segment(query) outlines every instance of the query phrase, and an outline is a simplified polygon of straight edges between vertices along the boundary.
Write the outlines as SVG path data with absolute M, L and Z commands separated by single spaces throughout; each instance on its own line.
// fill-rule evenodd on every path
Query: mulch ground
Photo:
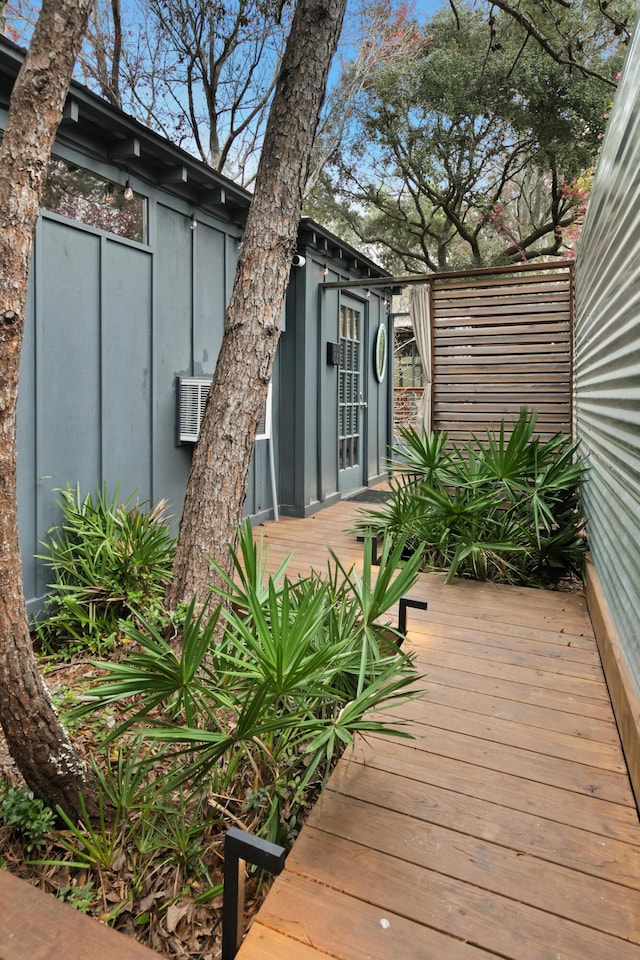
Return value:
M 161 857 L 144 870 L 136 870 L 136 850 L 121 850 L 109 869 L 78 868 L 67 863 L 74 858 L 54 841 L 28 854 L 25 843 L 0 822 L 0 864 L 19 877 L 148 946 L 159 953 L 186 960 L 217 960 L 221 954 L 221 929 L 222 895 L 207 897 L 199 870 L 192 873 L 188 863 L 179 865 L 172 859 L 163 864 Z M 45 668 L 45 680 L 55 703 L 72 699 L 80 693 L 85 680 L 97 672 L 87 660 L 77 660 Z M 205 835 L 199 854 L 205 862 L 213 885 L 222 884 L 224 830 L 233 823 L 241 824 L 234 811 L 241 812 L 240 805 L 230 802 L 227 823 L 222 817 Z M 249 877 L 245 893 L 245 921 L 247 928 L 265 896 L 268 880 Z M 9 786 L 22 786 L 24 782 L 0 735 L 0 777 Z M 99 733 L 88 723 L 72 737 L 75 747 L 86 756 L 98 750 Z M 205 895 L 206 903 L 198 902 Z

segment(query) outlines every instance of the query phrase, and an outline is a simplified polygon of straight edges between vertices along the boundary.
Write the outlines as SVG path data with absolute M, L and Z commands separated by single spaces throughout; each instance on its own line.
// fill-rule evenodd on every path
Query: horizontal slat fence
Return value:
M 467 442 L 473 434 L 498 427 L 502 419 L 513 423 L 523 405 L 537 411 L 537 433 L 544 439 L 558 432 L 571 434 L 572 324 L 572 263 L 531 265 L 431 278 L 433 401 L 433 426 L 446 431 L 455 443 Z

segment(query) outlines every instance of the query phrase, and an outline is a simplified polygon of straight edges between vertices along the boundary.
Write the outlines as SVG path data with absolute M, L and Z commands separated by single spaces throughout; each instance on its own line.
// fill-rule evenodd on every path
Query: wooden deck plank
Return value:
M 586 816 L 581 819 L 579 827 L 556 818 L 559 807 L 552 802 L 540 805 L 542 810 L 528 800 L 516 807 L 509 796 L 495 790 L 486 791 L 490 796 L 474 796 L 478 791 L 473 780 L 465 793 L 457 789 L 455 781 L 446 786 L 434 784 L 429 773 L 418 780 L 404 775 L 400 784 L 397 774 L 378 767 L 351 762 L 339 766 L 331 778 L 329 792 L 344 795 L 401 813 L 410 813 L 420 819 L 552 861 L 556 843 L 563 846 L 562 862 L 577 869 L 583 869 L 598 876 L 608 876 L 615 882 L 622 882 L 620 875 L 599 872 L 597 865 L 603 858 L 603 851 L 614 849 L 620 851 L 624 862 L 629 859 L 631 873 L 635 878 L 640 854 L 637 824 L 630 821 L 617 829 L 611 824 L 618 805 L 608 804 L 600 818 Z M 596 845 L 591 857 L 596 869 L 584 869 L 585 846 Z M 604 857 L 604 869 L 609 871 L 614 860 Z M 622 846 L 610 845 L 612 840 L 618 840 Z M 568 799 L 566 795 L 562 797 L 566 806 Z M 635 880 L 628 886 L 637 887 Z
M 500 635 L 493 629 L 479 630 L 477 626 L 468 628 L 443 622 L 442 615 L 431 605 L 426 614 L 412 616 L 412 628 L 418 623 L 424 635 L 479 645 L 485 645 L 495 647 L 500 650 L 521 651 L 557 660 L 587 664 L 600 664 L 598 654 L 591 637 L 554 633 L 544 634 L 538 630 L 536 639 L 520 636 L 520 631 L 514 628 Z M 425 620 L 426 615 L 430 615 L 430 621 Z
M 0 869 L 0 960 L 155 960 L 158 955 L 130 938 L 111 929 L 19 879 L 7 871 Z M 15 922 L 19 916 L 22 922 Z
M 489 800 L 507 808 L 530 813 L 538 817 L 568 824 L 579 823 L 585 830 L 637 844 L 640 834 L 637 812 L 633 804 L 614 802 L 590 794 L 580 794 L 544 783 L 526 781 L 514 774 L 482 768 L 466 761 L 435 754 L 424 754 L 403 743 L 370 738 L 367 744 L 360 743 L 345 758 L 345 767 L 358 762 L 394 775 L 407 777 L 455 792 L 463 796 Z
M 346 753 L 333 774 L 325 797 L 306 824 L 240 952 L 239 960 L 315 960 L 320 957 L 384 960 L 479 960 L 488 956 L 518 960 L 640 960 L 640 825 L 583 596 L 461 581 L 446 585 L 442 574 L 421 575 L 410 595 L 429 601 L 427 611 L 410 610 L 406 649 L 414 654 L 423 697 L 388 711 L 405 722 L 413 741 L 371 735 Z M 362 548 L 349 533 L 359 506 L 343 502 L 306 520 L 264 526 L 272 566 L 293 546 L 290 573 L 324 568 L 330 543 L 346 565 L 361 564 Z
M 424 590 L 424 599 L 429 600 L 429 609 L 424 613 L 420 611 L 412 612 L 412 621 L 426 628 L 427 632 L 442 636 L 450 635 L 454 637 L 458 631 L 462 634 L 461 639 L 467 634 L 488 640 L 512 637 L 521 640 L 531 640 L 537 643 L 547 643 L 563 646 L 569 645 L 593 651 L 593 637 L 588 633 L 581 633 L 579 629 L 572 633 L 568 630 L 546 629 L 532 626 L 514 616 L 511 620 L 489 619 L 483 615 L 463 612 L 463 604 L 447 607 L 436 603 L 430 590 L 428 584 Z
M 612 802 L 634 804 L 627 775 L 602 769 L 586 764 L 569 761 L 514 747 L 487 741 L 481 738 L 423 724 L 412 726 L 413 739 L 412 744 L 418 756 L 422 755 L 426 764 L 429 755 L 434 753 L 466 761 L 478 767 L 517 775 L 527 783 L 531 781 L 558 787 L 581 794 L 596 796 Z
M 534 639 L 552 637 L 560 644 L 566 635 L 574 635 L 577 639 L 594 638 L 583 595 L 545 590 L 545 602 L 543 607 L 535 596 L 541 592 L 535 589 L 459 579 L 447 585 L 444 574 L 430 573 L 422 576 L 419 590 L 431 601 L 430 612 L 426 615 L 416 611 L 417 618 L 427 623 L 433 621 L 453 622 L 457 616 L 470 627 L 481 630 L 485 628 L 491 633 L 514 632 L 525 631 L 525 636 Z
M 480 715 L 469 710 L 465 700 L 461 706 L 442 705 L 429 698 L 428 688 L 425 688 L 425 697 L 429 705 L 428 713 L 420 700 L 406 703 L 394 709 L 393 715 L 409 721 L 476 737 L 489 742 L 511 746 L 536 753 L 542 752 L 546 756 L 569 760 L 621 773 L 626 777 L 627 770 L 618 743 L 591 740 L 547 729 L 541 738 L 540 729 L 517 721 L 493 716 Z
M 579 636 L 585 631 L 584 610 L 581 606 L 564 601 L 547 603 L 543 606 L 532 597 L 525 598 L 517 596 L 509 598 L 502 592 L 491 597 L 492 589 L 500 585 L 482 583 L 483 593 L 457 589 L 455 584 L 440 584 L 432 578 L 428 583 L 428 590 L 433 606 L 433 613 L 437 616 L 457 616 L 473 625 L 490 629 L 494 627 L 500 632 L 500 624 L 516 629 L 524 627 L 534 630 L 536 634 L 544 637 L 549 634 L 559 637 L 569 633 Z M 552 596 L 573 596 L 566 594 L 555 594 L 551 591 L 545 591 Z M 587 627 L 587 636 L 593 632 Z
M 276 956 L 297 958 L 297 954 L 289 951 L 293 940 L 312 946 L 319 943 L 308 960 L 326 956 L 349 960 L 427 960 L 486 960 L 495 956 L 464 941 L 425 927 L 402 914 L 370 904 L 364 899 L 355 897 L 299 875 L 287 873 L 281 876 L 269 895 L 267 908 L 253 927 L 239 955 L 239 960 L 249 955 L 252 960 L 266 960 L 265 956 L 255 952 L 251 939 L 261 927 L 270 933 L 275 929 L 286 931 L 287 939 L 282 954 L 267 954 L 268 960 L 273 960 Z M 304 954 L 299 960 L 307 960 Z
M 423 942 L 427 942 L 430 928 L 460 939 L 511 960 L 546 960 L 558 954 L 564 960 L 585 960 L 588 956 L 598 960 L 639 960 L 637 945 L 559 916 L 451 877 L 339 837 L 334 837 L 311 827 L 302 832 L 290 856 L 289 872 L 307 876 L 357 899 L 369 902 L 385 913 L 389 910 L 423 925 Z M 300 919 L 292 916 L 284 929 L 299 928 Z M 266 898 L 264 922 L 270 925 L 270 901 Z M 361 956 L 367 956 L 369 942 L 361 939 Z
M 431 665 L 455 669 L 462 669 L 496 679 L 502 679 L 510 682 L 542 687 L 578 697 L 586 697 L 607 703 L 609 699 L 606 686 L 603 679 L 588 679 L 557 673 L 552 668 L 542 669 L 523 663 L 507 663 L 492 659 L 486 659 L 463 652 L 450 653 L 447 641 L 442 644 L 442 648 L 436 648 L 432 642 L 428 646 L 421 645 L 417 664 L 424 673 Z M 411 650 L 413 646 L 408 646 L 406 650 Z
M 329 956 L 325 950 L 320 952 L 310 945 L 300 942 L 289 936 L 284 935 L 259 923 L 252 926 L 244 942 L 244 953 L 250 952 L 254 960 L 271 960 L 275 957 L 286 957 L 290 960 L 318 960 L 323 957 Z
M 518 667 L 544 674 L 551 673 L 550 679 L 564 677 L 577 680 L 587 681 L 584 686 L 590 696 L 600 696 L 603 676 L 600 663 L 586 663 L 575 660 L 530 652 L 524 647 L 520 649 L 506 648 L 500 644 L 484 644 L 480 641 L 459 640 L 449 637 L 440 638 L 432 634 L 421 642 L 419 658 L 420 662 L 429 662 L 431 649 L 438 641 L 445 640 L 447 653 L 452 657 L 460 656 L 466 658 L 479 659 L 486 664 L 501 664 Z M 587 687 L 589 683 L 593 684 L 592 688 Z
M 619 746 L 619 737 L 613 717 L 605 719 L 595 719 L 580 713 L 568 712 L 564 709 L 554 709 L 547 705 L 542 706 L 518 700 L 508 699 L 471 690 L 463 691 L 458 687 L 436 682 L 428 678 L 422 682 L 426 697 L 430 703 L 451 707 L 458 707 L 462 704 L 466 710 L 472 713 L 525 724 L 530 727 L 561 732 L 569 736 L 597 741 Z
M 463 798 L 408 780 L 395 785 L 400 791 L 398 802 L 386 801 L 384 790 L 392 789 L 388 776 L 375 771 L 369 776 L 353 772 L 350 786 L 340 782 L 340 793 L 330 790 L 309 823 L 324 831 L 466 881 L 540 907 L 591 924 L 595 910 L 602 914 L 601 928 L 622 937 L 630 936 L 629 918 L 640 917 L 640 846 L 610 839 L 546 819 L 498 808 L 495 804 Z M 640 928 L 631 934 L 640 944 Z M 560 908 L 555 900 L 560 895 L 564 901 Z M 633 892 L 620 890 L 620 886 L 631 887 Z M 366 787 L 371 787 L 373 792 L 365 796 Z
M 508 680 L 474 672 L 470 669 L 464 669 L 464 664 L 459 664 L 455 667 L 442 667 L 432 664 L 422 665 L 418 658 L 418 667 L 424 674 L 427 687 L 431 685 L 442 685 L 460 690 L 461 703 L 468 692 L 475 692 L 519 704 L 530 704 L 541 708 L 613 723 L 613 714 L 610 702 L 601 699 L 545 689 L 534 683 L 527 684 L 522 682 L 514 683 Z M 413 645 L 407 645 L 407 651 L 413 651 Z

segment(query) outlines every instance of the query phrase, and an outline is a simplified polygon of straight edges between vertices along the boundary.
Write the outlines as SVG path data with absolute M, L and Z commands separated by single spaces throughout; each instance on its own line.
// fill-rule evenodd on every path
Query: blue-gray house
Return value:
M 19 512 L 26 597 L 35 603 L 46 591 L 46 571 L 34 558 L 48 529 L 58 520 L 56 488 L 77 484 L 87 493 L 106 483 L 126 496 L 135 490 L 141 500 L 166 498 L 178 518 L 189 472 L 198 408 L 197 392 L 214 370 L 250 195 L 76 83 L 72 85 L 56 142 L 45 199 L 36 234 L 18 406 Z M 271 438 L 256 441 L 245 512 L 259 521 L 277 513 L 304 516 L 383 476 L 391 429 L 391 379 L 382 362 L 388 329 L 390 290 L 384 285 L 385 274 L 374 263 L 311 220 L 301 223 L 272 384 Z M 0 37 L 0 131 L 4 125 L 11 89 L 22 59 L 20 48 Z M 260 435 L 269 436 L 268 421 Z

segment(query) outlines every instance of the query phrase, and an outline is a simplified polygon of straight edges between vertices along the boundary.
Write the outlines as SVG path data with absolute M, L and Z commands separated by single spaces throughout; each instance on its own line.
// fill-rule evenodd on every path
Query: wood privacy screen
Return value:
M 500 268 L 431 279 L 431 299 L 433 368 L 433 428 L 445 430 L 453 442 L 466 442 L 475 433 L 484 434 L 485 429 L 495 429 L 503 418 L 508 423 L 517 419 L 521 407 L 534 408 L 537 413 L 537 433 L 544 439 L 557 432 L 571 434 L 572 332 L 572 263 L 529 265 L 513 268 Z

